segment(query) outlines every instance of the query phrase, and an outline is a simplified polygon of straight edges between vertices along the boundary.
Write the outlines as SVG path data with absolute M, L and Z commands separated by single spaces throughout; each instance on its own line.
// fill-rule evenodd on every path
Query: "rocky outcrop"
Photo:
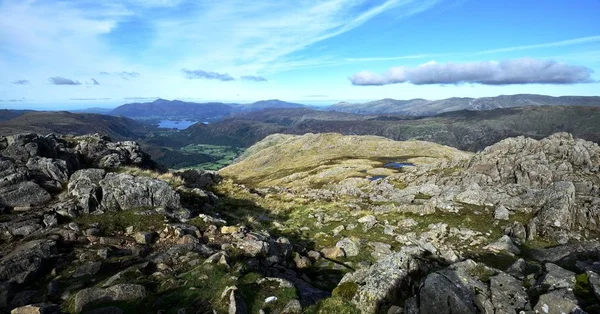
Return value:
M 101 207 L 107 210 L 123 210 L 135 208 L 154 207 L 163 207 L 171 209 L 176 209 L 181 206 L 179 196 L 165 181 L 143 177 L 135 177 L 131 175 L 125 174 L 108 173 L 103 179 L 99 181 L 99 185 L 102 191 L 102 196 Z
M 573 172 L 590 173 L 598 172 L 600 163 L 600 149 L 597 144 L 579 139 L 574 139 L 569 133 L 557 133 L 539 141 L 530 138 L 520 137 L 506 139 L 486 148 L 472 159 L 468 168 L 468 172 L 479 177 L 479 181 L 483 183 L 513 183 L 533 187 L 545 187 L 555 181 L 569 181 L 574 174 Z
M 404 247 L 400 252 L 394 253 L 380 260 L 373 266 L 345 275 L 340 282 L 340 285 L 345 285 L 352 284 L 356 286 L 356 291 L 351 301 L 364 313 L 376 313 L 383 307 L 391 305 L 394 300 L 407 296 L 410 290 L 406 288 L 413 284 L 412 277 L 418 275 L 426 270 L 424 265 L 419 258 L 425 252 L 416 247 Z
M 124 166 L 135 166 L 145 168 L 157 168 L 156 164 L 142 151 L 136 142 L 122 142 L 112 143 L 108 138 L 97 135 L 84 136 L 72 138 L 62 137 L 52 135 L 42 136 L 35 134 L 20 134 L 11 136 L 0 137 L 0 205 L 11 207 L 34 207 L 47 203 L 53 194 L 60 193 L 67 182 L 72 173 L 81 168 L 91 167 L 110 168 L 116 168 Z
M 99 212 L 125 210 L 137 208 L 150 208 L 161 207 L 169 209 L 177 209 L 181 207 L 180 198 L 178 194 L 165 181 L 144 177 L 138 177 L 127 174 L 107 173 L 101 169 L 85 169 L 77 171 L 73 174 L 68 185 L 68 192 L 76 201 L 79 207 L 83 213 Z
M 423 155 L 409 156 L 410 164 L 395 170 L 384 167 L 388 160 L 369 155 L 354 159 L 334 159 L 333 155 L 312 160 L 314 167 L 297 173 L 262 168 L 267 181 L 284 183 L 279 187 L 248 180 L 244 186 L 215 173 L 192 170 L 163 174 L 130 168 L 113 169 L 126 165 L 140 165 L 147 162 L 136 143 L 112 144 L 100 136 L 71 138 L 24 136 L 0 140 L 0 177 L 0 312 L 39 310 L 57 304 L 72 311 L 123 312 L 133 305 L 146 312 L 173 311 L 299 313 L 311 306 L 318 312 L 339 312 L 355 307 L 363 313 L 492 313 L 597 311 L 600 247 L 597 242 L 581 240 L 594 238 L 598 229 L 598 147 L 561 134 L 543 140 L 509 139 L 474 155 L 426 144 Z M 319 152 L 330 146 L 348 154 L 358 154 L 369 139 L 348 138 L 338 143 L 339 136 L 309 135 L 294 150 L 298 162 L 310 151 Z M 391 152 L 418 154 L 422 142 L 409 143 Z M 531 248 L 553 240 L 556 247 Z M 376 137 L 376 149 L 390 142 Z M 217 196 L 206 189 L 213 188 L 223 203 L 216 204 Z M 282 165 L 290 163 L 277 155 Z M 359 148 L 350 152 L 345 145 Z
M 78 136 L 71 139 L 77 144 L 70 150 L 79 156 L 82 163 L 89 167 L 104 168 L 116 168 L 124 166 L 133 166 L 141 168 L 156 168 L 157 166 L 151 159 L 147 153 L 143 152 L 138 143 L 132 141 L 112 142 L 108 137 L 97 134 L 92 135 Z

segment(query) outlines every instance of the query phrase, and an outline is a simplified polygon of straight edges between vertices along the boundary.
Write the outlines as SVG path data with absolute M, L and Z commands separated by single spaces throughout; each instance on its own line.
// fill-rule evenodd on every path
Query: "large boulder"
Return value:
M 470 260 L 453 264 L 446 268 L 430 274 L 424 280 L 415 296 L 407 300 L 405 304 L 405 312 L 417 314 L 433 313 L 437 314 L 456 313 L 517 313 L 527 308 L 529 300 L 527 293 L 519 280 L 505 273 Z M 484 282 L 489 280 L 489 286 Z
M 51 199 L 50 194 L 36 183 L 29 180 L 29 170 L 25 167 L 19 166 L 15 160 L 1 156 L 0 157 L 0 204 L 12 207 L 17 207 L 43 204 Z
M 180 198 L 170 185 L 164 181 L 147 177 L 135 176 L 127 174 L 111 173 L 107 173 L 102 169 L 84 169 L 76 172 L 72 175 L 68 187 L 68 193 L 75 199 L 78 206 L 82 212 L 87 213 L 93 212 L 97 210 L 101 211 L 122 210 L 150 207 L 160 207 L 176 209 L 181 207 Z
M 175 172 L 174 175 L 181 177 L 184 181 L 185 185 L 190 188 L 197 188 L 204 189 L 217 184 L 222 181 L 222 177 L 216 172 L 212 171 L 206 171 L 195 169 L 189 169 L 181 171 Z
M 336 243 L 336 247 L 340 248 L 340 249 L 344 250 L 346 256 L 351 257 L 359 255 L 360 251 L 359 242 L 358 244 L 355 240 L 348 238 L 344 238 Z
M 57 245 L 55 241 L 51 240 L 34 240 L 21 245 L 5 256 L 0 259 L 0 282 L 6 281 L 18 284 L 23 284 L 28 283 L 42 275 L 53 266 L 50 262 L 57 252 Z
M 75 295 L 74 304 L 74 308 L 77 313 L 93 305 L 109 302 L 122 301 L 133 301 L 141 299 L 146 296 L 146 290 L 143 285 L 133 284 L 119 284 L 105 289 L 99 288 L 89 288 L 81 290 Z
M 478 264 L 471 260 L 467 260 L 463 262 L 456 263 L 446 268 L 428 275 L 423 282 L 418 292 L 415 296 L 418 306 L 418 311 L 414 312 L 423 314 L 428 313 L 444 314 L 448 313 L 475 313 L 486 312 L 485 309 L 493 309 L 487 285 L 481 281 L 481 276 L 483 276 L 496 273 L 492 269 L 488 268 L 484 265 Z
M 84 213 L 90 213 L 96 210 L 100 205 L 102 198 L 102 191 L 99 185 L 100 180 L 102 180 L 106 174 L 105 170 L 92 168 L 93 169 L 84 169 L 76 171 L 71 177 L 68 186 L 68 193 L 75 199 L 78 206 Z
M 106 210 L 123 210 L 147 207 L 162 207 L 176 209 L 181 207 L 180 197 L 169 184 L 161 180 L 144 177 L 138 177 L 127 174 L 109 173 L 99 182 L 102 192 L 102 197 L 101 206 Z
M 575 204 L 575 188 L 572 182 L 561 181 L 553 183 L 551 186 L 544 191 L 544 195 L 545 203 L 538 213 L 537 216 L 540 222 L 540 226 L 545 229 L 552 228 L 565 229 L 569 230 L 572 226 L 573 215 L 573 208 Z
M 24 207 L 41 205 L 51 200 L 51 195 L 45 190 L 37 184 L 31 181 L 24 181 L 8 186 L 0 187 L 0 204 L 7 205 L 13 207 Z
M 495 309 L 495 313 L 517 313 L 525 308 L 528 303 L 528 296 L 525 289 L 517 279 L 506 273 L 499 273 L 499 274 L 490 278 L 490 291 L 492 303 Z
M 66 161 L 59 159 L 55 159 L 43 157 L 36 157 L 29 158 L 26 165 L 28 169 L 39 174 L 42 177 L 49 180 L 53 180 L 61 184 L 68 182 L 69 173 Z
M 411 277 L 416 275 L 423 271 L 424 264 L 418 257 L 424 254 L 424 251 L 416 247 L 404 247 L 400 252 L 394 253 L 383 258 L 373 265 L 345 275 L 340 282 L 339 287 L 343 285 L 356 287 L 356 292 L 352 298 L 352 302 L 364 313 L 376 313 L 383 307 L 390 304 L 395 300 L 400 299 L 407 296 L 410 291 L 406 288 L 411 285 L 412 281 Z
M 540 296 L 538 301 L 533 310 L 537 313 L 557 314 L 570 313 L 585 313 L 579 308 L 577 300 L 573 292 L 564 288 L 559 290 L 554 290 L 548 293 L 544 294 Z

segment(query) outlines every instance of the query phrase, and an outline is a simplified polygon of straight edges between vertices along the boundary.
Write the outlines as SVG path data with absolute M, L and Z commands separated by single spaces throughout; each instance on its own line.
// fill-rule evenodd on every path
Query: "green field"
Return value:
M 179 149 L 183 153 L 192 155 L 197 154 L 201 154 L 213 157 L 213 161 L 200 163 L 191 167 L 193 168 L 198 168 L 206 170 L 218 170 L 232 163 L 234 159 L 244 151 L 244 148 L 237 147 L 202 144 L 191 144 Z

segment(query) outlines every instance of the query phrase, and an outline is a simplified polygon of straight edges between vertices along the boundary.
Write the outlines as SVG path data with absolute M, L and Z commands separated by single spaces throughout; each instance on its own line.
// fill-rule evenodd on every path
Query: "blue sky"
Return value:
M 236 101 L 242 102 L 276 98 L 311 103 L 326 103 L 393 98 L 398 99 L 496 96 L 502 94 L 531 93 L 554 95 L 600 95 L 600 63 L 600 0 L 499 1 L 454 0 L 384 1 L 338 0 L 311 1 L 113 0 L 98 1 L 0 0 L 0 107 L 52 106 L 77 107 L 114 105 L 158 97 L 173 99 Z

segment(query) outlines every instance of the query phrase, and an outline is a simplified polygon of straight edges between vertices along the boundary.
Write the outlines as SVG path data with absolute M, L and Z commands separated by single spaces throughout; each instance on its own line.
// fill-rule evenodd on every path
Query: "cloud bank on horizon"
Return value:
M 440 84 L 456 84 L 469 83 L 489 85 L 536 84 L 568 84 L 587 83 L 591 82 L 592 69 L 582 66 L 570 65 L 549 60 L 540 60 L 529 58 L 521 58 L 512 60 L 457 63 L 438 63 L 434 61 L 423 64 L 413 68 L 401 67 L 394 67 L 382 74 L 364 71 L 352 75 L 349 79 L 353 85 L 367 86 L 372 85 L 378 86 L 390 84 L 409 83 L 417 85 Z
M 225 101 L 270 99 L 303 100 L 308 95 L 323 95 L 336 100 L 467 96 L 476 97 L 515 93 L 564 94 L 597 95 L 600 88 L 598 74 L 600 70 L 600 27 L 595 13 L 600 11 L 600 2 L 592 0 L 548 1 L 542 11 L 534 2 L 439 0 L 314 0 L 296 2 L 261 0 L 249 3 L 242 0 L 108 0 L 104 1 L 0 0 L 0 99 L 33 99 L 50 102 L 68 99 L 125 99 L 129 97 L 196 98 Z M 380 86 L 365 89 L 359 86 Z

